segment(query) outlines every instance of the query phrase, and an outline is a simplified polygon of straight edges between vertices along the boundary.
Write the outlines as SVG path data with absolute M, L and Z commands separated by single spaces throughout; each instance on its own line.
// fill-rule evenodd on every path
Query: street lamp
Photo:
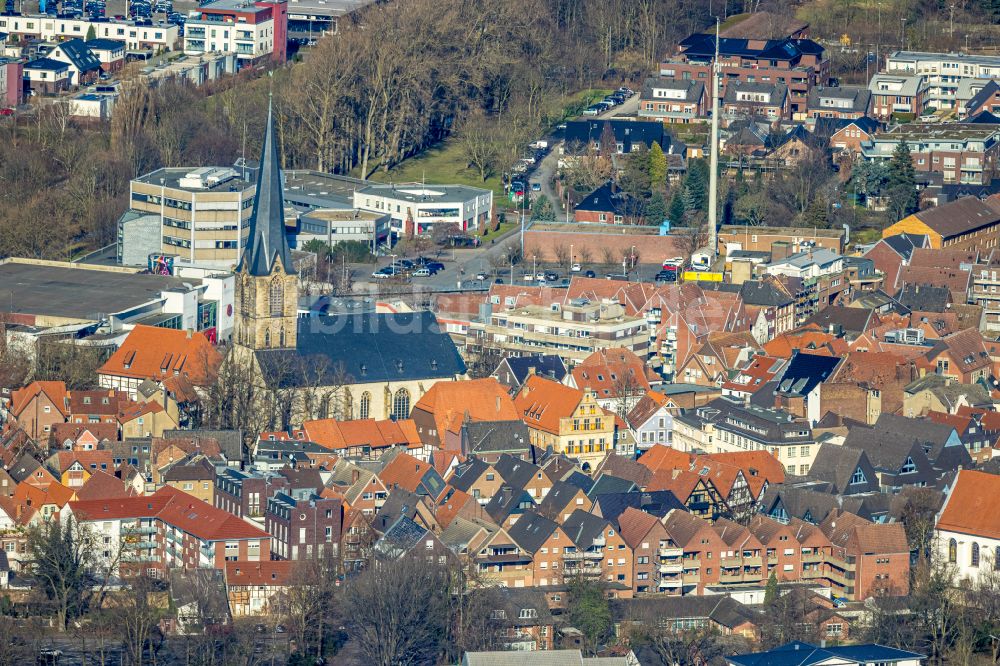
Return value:
M 395 273 L 395 262 L 397 255 L 395 254 L 390 254 L 391 260 L 391 273 L 394 277 Z
M 572 269 L 572 265 L 574 264 L 575 256 L 574 251 L 573 253 L 574 246 L 571 242 L 570 247 L 570 264 L 571 264 L 570 268 Z
M 537 274 L 536 259 L 536 255 L 532 254 L 533 266 L 532 277 L 533 281 L 536 278 Z

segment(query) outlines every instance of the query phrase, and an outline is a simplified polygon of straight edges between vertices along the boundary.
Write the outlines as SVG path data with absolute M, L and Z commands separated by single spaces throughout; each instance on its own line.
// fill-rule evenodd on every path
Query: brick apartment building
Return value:
M 255 561 L 270 560 L 270 535 L 249 523 L 171 487 L 164 487 L 152 495 L 70 502 L 60 514 L 61 519 L 72 517 L 93 529 L 98 559 L 114 571 L 120 568 L 131 573 L 145 572 L 150 575 L 163 578 L 168 569 L 224 568 L 227 561 Z
M 995 125 L 960 123 L 946 123 L 938 124 L 912 123 L 897 126 L 886 132 L 878 133 L 869 141 L 861 143 L 861 155 L 865 160 L 886 162 L 890 160 L 898 145 L 905 141 L 910 151 L 915 170 L 919 173 L 940 173 L 945 184 L 958 183 L 972 185 L 989 185 L 993 180 L 1000 148 L 1000 129 Z
M 722 78 L 721 96 L 726 95 L 726 86 L 732 82 L 773 84 L 780 83 L 788 88 L 792 113 L 806 113 L 808 92 L 814 85 L 826 83 L 829 77 L 829 60 L 825 58 L 823 46 L 809 39 L 780 39 L 774 40 L 721 38 L 719 44 Z M 703 82 L 711 95 L 711 65 L 715 52 L 715 35 L 696 33 L 681 41 L 674 56 L 661 63 L 659 74 L 664 77 L 684 80 L 689 79 Z

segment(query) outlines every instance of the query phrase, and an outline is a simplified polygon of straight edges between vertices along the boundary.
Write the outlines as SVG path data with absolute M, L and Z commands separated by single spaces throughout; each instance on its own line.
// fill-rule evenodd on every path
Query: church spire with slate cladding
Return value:
M 236 320 L 236 343 L 252 350 L 275 348 L 294 348 L 296 344 L 298 282 L 286 236 L 279 154 L 274 134 L 273 108 L 269 99 L 267 125 L 260 159 L 253 210 L 249 220 L 249 236 L 237 272 L 236 284 L 239 308 Z

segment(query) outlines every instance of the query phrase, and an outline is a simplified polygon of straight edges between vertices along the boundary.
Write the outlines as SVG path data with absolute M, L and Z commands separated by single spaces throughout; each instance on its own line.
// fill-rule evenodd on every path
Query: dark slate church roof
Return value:
M 266 131 L 262 149 L 252 213 L 249 221 L 250 235 L 247 248 L 242 257 L 239 270 L 246 270 L 251 276 L 269 276 L 276 261 L 280 261 L 285 273 L 295 273 L 285 232 L 285 214 L 283 200 L 279 153 L 274 135 L 273 111 L 269 103 Z
M 383 314 L 370 313 L 302 318 L 298 320 L 297 349 L 267 349 L 254 352 L 268 385 L 280 388 L 303 386 L 332 386 L 347 383 L 356 384 L 452 377 L 466 373 L 466 367 L 449 335 L 441 328 L 431 312 Z

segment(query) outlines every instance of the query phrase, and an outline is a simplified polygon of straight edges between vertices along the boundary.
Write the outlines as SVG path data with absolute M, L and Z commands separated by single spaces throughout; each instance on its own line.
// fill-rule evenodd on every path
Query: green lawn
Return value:
M 426 151 L 418 156 L 407 159 L 393 168 L 387 173 L 379 169 L 369 176 L 371 180 L 382 182 L 425 182 L 431 184 L 457 184 L 492 189 L 497 203 L 504 198 L 503 187 L 499 175 L 494 175 L 485 181 L 481 179 L 477 170 L 466 168 L 467 160 L 463 157 L 461 147 L 456 141 L 446 140 L 439 145 Z

